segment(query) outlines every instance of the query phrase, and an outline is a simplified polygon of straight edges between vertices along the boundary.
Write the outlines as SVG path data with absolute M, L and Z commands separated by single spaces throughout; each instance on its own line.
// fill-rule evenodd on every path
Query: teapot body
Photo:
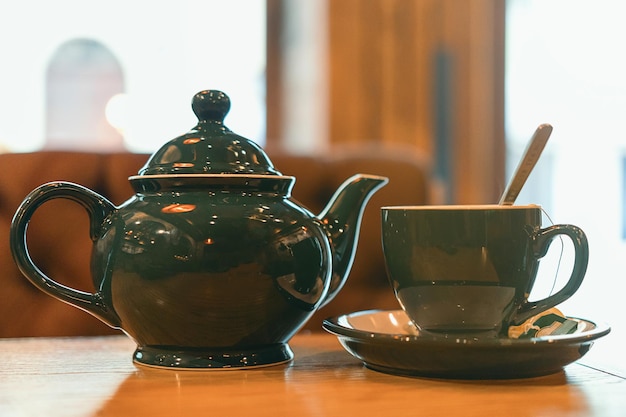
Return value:
M 99 194 L 77 184 L 62 182 L 43 184 L 28 195 L 17 210 L 12 221 L 10 239 L 13 258 L 26 278 L 47 294 L 88 312 L 113 327 L 121 329 L 137 342 L 134 361 L 151 366 L 196 369 L 263 366 L 287 361 L 294 357 L 287 342 L 319 307 L 329 302 L 343 286 L 353 261 L 361 218 L 366 204 L 371 195 L 388 182 L 387 178 L 357 173 L 338 188 L 321 214 L 315 216 L 290 198 L 295 178 L 281 174 L 257 144 L 234 133 L 224 125 L 223 120 L 230 107 L 230 99 L 218 90 L 206 90 L 195 95 L 192 104 L 199 123 L 185 134 L 169 141 L 153 154 L 138 174 L 128 178 L 136 194 L 118 208 Z M 70 199 L 83 206 L 89 214 L 92 245 L 91 272 L 95 291 L 91 293 L 68 287 L 46 275 L 30 258 L 26 237 L 29 221 L 39 206 L 54 198 Z
M 179 192 L 149 192 L 136 195 L 112 212 L 106 226 L 94 244 L 92 259 L 94 284 L 120 321 L 120 327 L 141 346 L 184 346 L 188 348 L 238 348 L 252 344 L 285 344 L 317 309 L 328 291 L 331 273 L 331 250 L 317 219 L 284 196 L 268 193 L 251 194 L 243 192 L 192 190 Z

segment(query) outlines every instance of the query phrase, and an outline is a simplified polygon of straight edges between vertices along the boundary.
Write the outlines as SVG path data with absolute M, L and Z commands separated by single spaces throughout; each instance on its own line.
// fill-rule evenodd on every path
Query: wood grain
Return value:
M 486 416 L 622 416 L 626 406 L 626 379 L 574 363 L 562 372 L 544 377 L 515 380 L 491 381 L 445 380 L 394 376 L 369 370 L 343 350 L 334 336 L 327 334 L 304 334 L 296 335 L 291 344 L 297 358 L 289 364 L 248 370 L 214 371 L 185 371 L 163 370 L 133 365 L 130 358 L 135 346 L 127 337 L 5 339 L 0 341 L 4 362 L 0 372 L 0 415 L 4 417 L 25 416 L 193 416 L 197 415 L 260 416 L 342 416 L 365 415 Z

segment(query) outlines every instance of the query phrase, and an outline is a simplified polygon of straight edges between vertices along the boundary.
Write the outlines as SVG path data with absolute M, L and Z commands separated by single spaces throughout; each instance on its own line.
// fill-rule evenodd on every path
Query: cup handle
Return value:
M 40 186 L 31 192 L 20 205 L 13 218 L 10 233 L 10 241 L 13 258 L 23 275 L 33 284 L 47 294 L 62 301 L 84 310 L 93 315 L 112 327 L 119 327 L 121 323 L 119 318 L 112 308 L 108 307 L 101 294 L 81 291 L 63 285 L 45 275 L 34 263 L 28 250 L 26 235 L 28 225 L 34 212 L 45 202 L 57 198 L 65 198 L 78 203 L 87 210 L 90 221 L 90 236 L 93 243 L 97 240 L 106 218 L 117 208 L 105 198 L 94 192 L 82 186 L 67 182 L 52 182 Z
M 554 238 L 560 235 L 567 235 L 571 240 L 573 244 L 575 253 L 575 258 L 573 268 L 569 279 L 563 288 L 556 293 L 541 300 L 531 302 L 527 301 L 518 308 L 511 320 L 513 324 L 518 325 L 530 318 L 547 310 L 563 302 L 572 296 L 579 288 L 583 280 L 587 268 L 589 253 L 587 237 L 581 229 L 573 225 L 554 225 L 543 229 L 539 229 L 536 233 L 532 235 L 534 254 L 536 258 L 540 258 L 546 255 L 548 249 Z

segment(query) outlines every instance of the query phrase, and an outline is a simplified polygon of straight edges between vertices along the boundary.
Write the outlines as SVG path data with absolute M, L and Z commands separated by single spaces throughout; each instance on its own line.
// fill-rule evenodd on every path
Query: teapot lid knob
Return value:
M 216 90 L 204 90 L 195 94 L 192 101 L 192 109 L 200 122 L 214 121 L 215 122 L 223 123 L 225 117 L 230 109 L 231 105 L 229 97 L 223 92 Z

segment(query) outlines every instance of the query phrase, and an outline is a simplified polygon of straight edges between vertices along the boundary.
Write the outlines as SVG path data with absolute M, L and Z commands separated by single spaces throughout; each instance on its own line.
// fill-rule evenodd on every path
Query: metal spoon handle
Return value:
M 516 199 L 518 195 L 539 158 L 550 136 L 553 129 L 550 124 L 541 124 L 536 130 L 526 148 L 523 156 L 519 163 L 513 176 L 503 194 L 499 202 L 500 205 L 512 205 Z

